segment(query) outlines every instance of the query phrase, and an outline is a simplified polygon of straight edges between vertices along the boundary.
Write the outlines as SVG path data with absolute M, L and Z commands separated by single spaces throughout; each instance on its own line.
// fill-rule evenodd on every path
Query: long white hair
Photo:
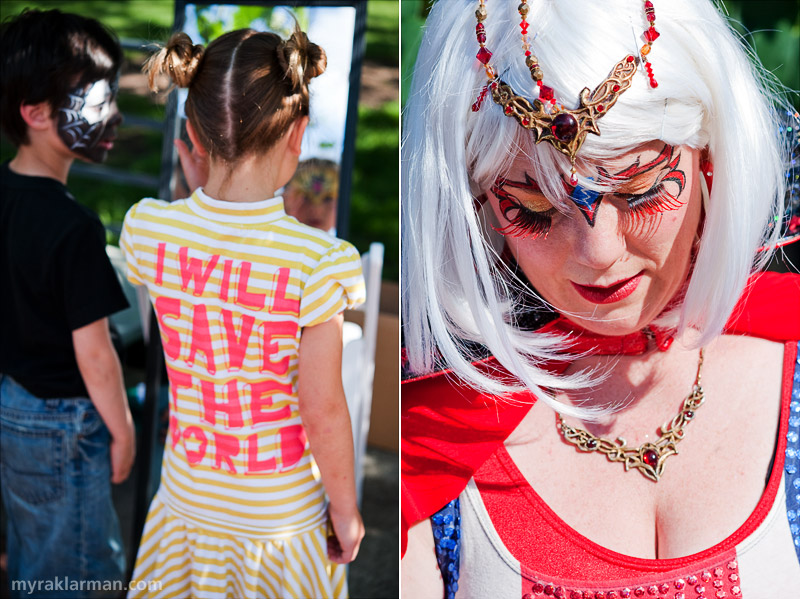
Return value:
M 514 324 L 519 281 L 500 275 L 496 250 L 503 245 L 497 234 L 483 224 L 475 201 L 522 151 L 530 158 L 530 171 L 550 198 L 569 169 L 569 161 L 547 143 L 533 145 L 532 137 L 488 97 L 478 113 L 470 110 L 487 78 L 476 57 L 475 0 L 439 0 L 429 15 L 414 73 L 411 93 L 405 110 L 402 155 L 402 309 L 404 339 L 412 372 L 431 372 L 441 362 L 475 389 L 499 395 L 525 387 L 559 411 L 586 416 L 586 411 L 555 402 L 541 387 L 568 389 L 587 384 L 588 376 L 557 377 L 540 367 L 565 345 L 562 339 L 520 330 Z M 779 106 L 783 103 L 772 78 L 759 66 L 710 0 L 664 0 L 655 2 L 657 38 L 649 55 L 659 87 L 651 88 L 641 68 L 632 85 L 598 123 L 600 135 L 588 135 L 578 158 L 600 164 L 652 140 L 707 150 L 714 167 L 714 182 L 710 197 L 706 197 L 703 233 L 684 300 L 673 319 L 680 335 L 688 326 L 699 330 L 699 346 L 720 334 L 752 272 L 764 267 L 770 252 L 757 252 L 761 245 L 773 243 L 779 231 L 769 223 L 782 211 L 785 181 L 782 173 L 784 152 L 777 136 Z M 597 86 L 621 58 L 638 52 L 646 25 L 642 0 L 534 0 L 529 3 L 529 40 L 544 72 L 544 80 L 564 106 L 576 107 L 580 90 Z M 518 93 L 533 86 L 521 46 L 517 0 L 487 0 L 486 36 L 495 69 Z M 471 341 L 484 345 L 515 378 L 510 381 L 493 377 L 472 366 Z

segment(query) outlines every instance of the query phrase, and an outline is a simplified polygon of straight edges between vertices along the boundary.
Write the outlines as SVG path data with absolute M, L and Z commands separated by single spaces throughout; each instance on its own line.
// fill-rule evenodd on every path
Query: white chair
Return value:
M 366 288 L 366 301 L 356 309 L 364 313 L 363 329 L 354 323 L 344 322 L 343 339 L 342 376 L 352 426 L 354 445 L 356 488 L 359 505 L 362 497 L 364 459 L 369 431 L 374 376 L 377 335 L 380 306 L 380 295 L 384 250 L 383 243 L 372 243 L 368 252 L 361 256 Z

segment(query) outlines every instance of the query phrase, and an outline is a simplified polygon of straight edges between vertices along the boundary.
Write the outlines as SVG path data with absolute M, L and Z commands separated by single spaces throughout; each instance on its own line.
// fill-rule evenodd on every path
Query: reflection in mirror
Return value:
M 300 162 L 293 178 L 286 186 L 283 193 L 286 212 L 302 223 L 328 232 L 335 235 L 336 213 L 336 204 L 338 196 L 339 178 L 338 165 L 335 161 L 316 158 L 311 158 Z

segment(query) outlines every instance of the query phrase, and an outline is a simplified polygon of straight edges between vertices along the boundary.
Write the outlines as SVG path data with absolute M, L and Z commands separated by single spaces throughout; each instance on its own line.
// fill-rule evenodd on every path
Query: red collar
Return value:
M 559 316 L 554 320 L 549 322 L 535 332 L 565 336 L 569 338 L 567 351 L 573 354 L 604 355 L 640 355 L 646 353 L 652 341 L 655 348 L 661 351 L 667 351 L 674 340 L 675 329 L 667 329 L 651 326 L 637 332 L 621 336 L 606 336 L 593 333 L 570 321 L 565 316 Z M 449 368 L 422 375 L 404 375 L 403 379 L 404 383 L 450 373 Z M 401 351 L 401 365 L 404 370 L 407 366 L 407 357 L 405 347 Z M 479 367 L 483 364 L 494 360 L 491 355 L 472 363 Z M 555 362 L 550 365 L 557 371 L 565 367 L 566 362 Z
M 621 336 L 606 336 L 593 333 L 568 320 L 565 316 L 560 316 L 555 320 L 549 323 L 536 332 L 541 333 L 549 333 L 569 336 L 571 344 L 569 348 L 570 352 L 606 355 L 612 354 L 639 355 L 647 352 L 651 339 L 658 350 L 665 351 L 669 348 L 674 340 L 674 330 L 659 328 L 651 326 L 637 332 Z

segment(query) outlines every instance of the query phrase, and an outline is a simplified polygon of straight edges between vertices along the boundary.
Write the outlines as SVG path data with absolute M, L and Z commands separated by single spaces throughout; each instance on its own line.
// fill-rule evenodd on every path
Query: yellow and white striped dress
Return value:
M 346 597 L 345 569 L 327 560 L 324 492 L 302 426 L 297 403 L 297 361 L 301 328 L 321 323 L 365 299 L 359 255 L 350 244 L 299 223 L 284 213 L 282 197 L 242 204 L 213 200 L 199 188 L 190 198 L 172 203 L 149 199 L 139 202 L 126 214 L 121 241 L 131 282 L 146 285 L 159 322 L 170 384 L 170 423 L 159 489 L 151 505 L 136 562 L 134 580 L 161 581 L 161 591 L 131 591 L 129 597 Z

